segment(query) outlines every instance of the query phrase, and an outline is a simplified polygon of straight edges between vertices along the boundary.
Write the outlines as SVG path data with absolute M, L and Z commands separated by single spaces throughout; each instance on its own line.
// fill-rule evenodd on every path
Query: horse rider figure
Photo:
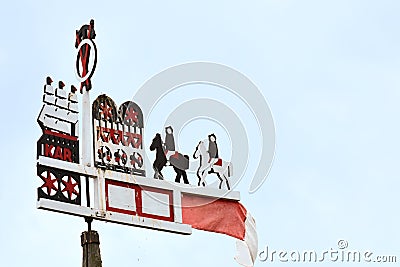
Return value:
M 178 156 L 177 153 L 175 146 L 175 141 L 173 133 L 173 128 L 170 126 L 169 126 L 165 128 L 165 133 L 166 133 L 164 146 L 165 150 L 165 155 L 170 165 L 170 157 L 173 156 L 177 157 Z
M 218 147 L 216 141 L 216 136 L 213 132 L 212 134 L 208 135 L 209 143 L 208 152 L 210 157 L 208 163 L 210 163 L 211 166 L 214 165 L 218 159 L 219 158 L 218 151 Z M 214 169 L 211 167 L 209 173 L 214 173 Z

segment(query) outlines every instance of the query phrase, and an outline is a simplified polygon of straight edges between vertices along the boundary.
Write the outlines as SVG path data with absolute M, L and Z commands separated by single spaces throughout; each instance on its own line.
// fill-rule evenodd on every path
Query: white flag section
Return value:
M 236 246 L 237 254 L 235 260 L 240 264 L 244 266 L 249 267 L 253 266 L 257 256 L 258 246 L 258 239 L 256 229 L 256 224 L 254 219 L 248 211 L 247 213 L 245 223 L 245 233 L 244 240 L 236 240 Z
M 211 202 L 209 198 L 185 194 L 183 194 L 182 201 L 182 220 L 184 224 L 188 224 L 197 229 L 202 230 L 225 234 L 237 238 L 237 255 L 235 258 L 240 265 L 247 266 L 253 266 L 257 256 L 258 244 L 257 234 L 254 219 L 242 204 L 237 201 L 235 201 L 224 199 L 218 199 Z

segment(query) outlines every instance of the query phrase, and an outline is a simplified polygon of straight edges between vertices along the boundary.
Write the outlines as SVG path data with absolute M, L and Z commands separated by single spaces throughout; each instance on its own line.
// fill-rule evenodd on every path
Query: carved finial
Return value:
M 62 81 L 59 81 L 59 85 L 58 85 L 60 89 L 63 89 L 65 85 Z
M 77 88 L 73 85 L 71 85 L 71 93 L 75 94 L 77 90 Z
M 50 84 L 54 81 L 51 79 L 52 78 L 48 76 L 46 79 L 46 85 L 52 85 Z

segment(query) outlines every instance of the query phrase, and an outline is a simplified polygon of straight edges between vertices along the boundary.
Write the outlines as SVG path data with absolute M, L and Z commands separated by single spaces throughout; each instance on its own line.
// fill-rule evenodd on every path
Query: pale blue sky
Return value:
M 262 91 L 273 113 L 276 127 L 276 157 L 268 179 L 253 196 L 242 190 L 242 201 L 257 220 L 260 249 L 266 245 L 273 249 L 300 250 L 312 249 L 320 251 L 336 247 L 337 239 L 346 239 L 351 249 L 368 250 L 384 255 L 397 255 L 400 262 L 399 200 L 400 130 L 398 117 L 400 113 L 400 37 L 400 2 L 392 0 L 370 1 L 340 0 L 330 1 L 268 0 L 255 2 L 241 1 L 171 1 L 160 3 L 153 1 L 64 1 L 10 1 L 2 3 L 0 14 L 2 33 L 0 45 L 0 88 L 4 100 L 0 107 L 3 120 L 1 147 L 2 176 L 0 180 L 0 199 L 2 210 L 0 225 L 0 257 L 4 266 L 81 266 L 80 233 L 87 227 L 82 219 L 35 209 L 36 189 L 40 182 L 36 175 L 36 142 L 41 133 L 36 119 L 41 107 L 42 88 L 45 77 L 49 75 L 68 84 L 77 84 L 74 74 L 74 30 L 94 17 L 99 52 L 98 67 L 93 78 L 93 96 L 106 92 L 118 103 L 130 99 L 143 82 L 165 68 L 185 62 L 208 61 L 225 64 L 247 75 Z M 94 227 L 100 233 L 103 266 L 234 266 L 234 238 L 195 230 L 191 236 L 180 236 L 95 221 Z M 257 260 L 256 267 L 271 264 Z M 250 179 L 246 179 L 242 188 L 247 188 Z M 340 267 L 344 263 L 331 264 Z

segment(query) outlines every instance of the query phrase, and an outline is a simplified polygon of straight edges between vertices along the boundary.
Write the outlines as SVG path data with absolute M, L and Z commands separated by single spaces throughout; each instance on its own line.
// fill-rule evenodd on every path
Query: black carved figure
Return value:
M 209 144 L 208 152 L 210 156 L 210 159 L 217 159 L 219 157 L 218 154 L 218 147 L 216 142 L 216 138 L 215 134 L 210 134 L 209 136 L 208 134 Z
M 209 155 L 209 159 L 208 163 L 210 163 L 212 164 L 219 158 L 218 153 L 218 147 L 216 142 L 216 138 L 215 134 L 211 133 L 213 134 L 208 135 L 209 143 L 208 151 Z M 215 172 L 214 171 L 214 170 L 211 166 L 211 168 L 208 173 L 210 174 Z
M 163 146 L 161 136 L 158 132 L 153 139 L 150 148 L 151 152 L 152 151 L 156 150 L 156 158 L 154 162 L 153 161 L 154 177 L 156 179 L 164 179 L 163 175 L 162 175 L 161 171 L 166 164 L 167 160 Z M 181 164 L 182 161 L 189 161 L 189 156 L 180 154 L 177 153 L 176 157 L 176 161 L 171 161 L 171 165 L 172 165 L 176 174 L 175 182 L 179 183 L 182 176 L 183 177 L 184 183 L 187 184 L 189 183 L 187 177 L 185 169 L 182 169 Z
M 170 126 L 169 126 L 165 128 L 166 135 L 165 140 L 165 149 L 168 151 L 175 151 L 175 142 L 173 134 L 173 128 Z

